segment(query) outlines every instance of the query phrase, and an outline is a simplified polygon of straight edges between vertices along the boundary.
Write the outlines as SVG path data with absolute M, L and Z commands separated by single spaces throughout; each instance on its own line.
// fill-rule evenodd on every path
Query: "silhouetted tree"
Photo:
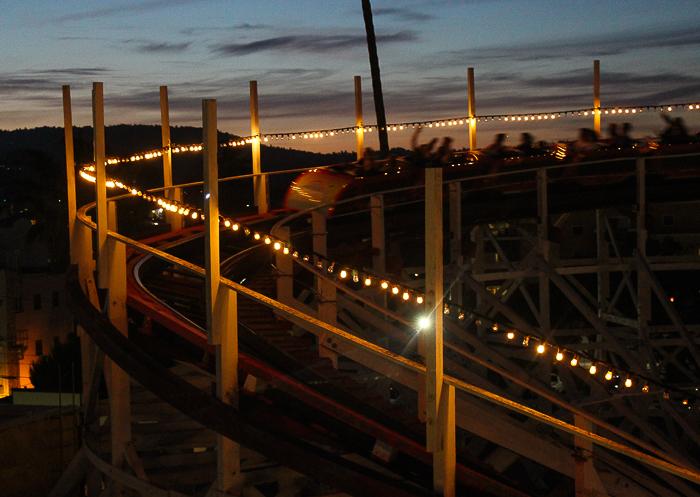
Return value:
M 386 158 L 389 154 L 389 149 L 388 138 L 384 105 L 380 74 L 379 62 L 370 0 L 362 0 L 362 7 L 367 39 L 373 92 L 378 129 L 381 157 Z
M 52 347 L 51 354 L 41 356 L 38 361 L 32 362 L 30 369 L 30 380 L 35 389 L 42 391 L 59 392 L 59 379 L 60 381 L 60 390 L 65 393 L 69 393 L 73 391 L 82 392 L 82 374 L 80 340 L 75 334 L 70 334 L 65 344 L 60 342 Z M 75 382 L 71 386 L 71 381 Z

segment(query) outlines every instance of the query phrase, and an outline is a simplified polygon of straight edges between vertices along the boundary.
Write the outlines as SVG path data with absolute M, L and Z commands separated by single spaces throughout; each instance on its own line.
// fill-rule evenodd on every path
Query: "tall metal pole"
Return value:
M 362 6 L 368 46 L 369 57 L 373 91 L 378 130 L 380 149 L 380 153 L 383 158 L 389 157 L 389 147 L 382 88 L 381 83 L 380 71 L 371 5 L 370 0 L 362 0 Z

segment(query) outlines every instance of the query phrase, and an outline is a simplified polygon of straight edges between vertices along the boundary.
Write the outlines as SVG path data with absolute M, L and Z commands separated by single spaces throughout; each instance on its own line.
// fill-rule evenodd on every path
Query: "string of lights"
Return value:
M 646 112 L 684 110 L 691 111 L 700 110 L 700 103 L 676 103 L 672 104 L 620 107 L 585 108 L 581 109 L 527 113 L 483 115 L 471 117 L 465 116 L 442 119 L 388 124 L 386 130 L 392 132 L 413 129 L 417 127 L 434 128 L 467 125 L 479 122 L 497 121 L 508 122 L 529 122 L 546 120 L 550 121 L 561 118 L 600 115 L 634 115 Z M 243 137 L 218 144 L 222 147 L 239 147 L 259 141 L 266 143 L 272 140 L 298 140 L 317 139 L 337 136 L 349 133 L 370 133 L 378 129 L 378 125 L 366 125 L 362 127 L 344 127 L 311 131 L 274 133 Z M 106 164 L 113 165 L 151 159 L 160 157 L 169 150 L 173 153 L 197 152 L 202 150 L 202 143 L 186 145 L 174 145 L 135 154 L 128 157 L 111 157 L 106 159 Z
M 670 392 L 681 393 L 682 405 L 692 408 L 690 398 L 700 402 L 700 397 L 666 385 L 661 384 L 651 379 L 608 364 L 603 361 L 587 358 L 585 354 L 549 343 L 538 337 L 522 333 L 511 325 L 504 326 L 450 302 L 444 302 L 443 313 L 449 315 L 454 309 L 458 314 L 458 319 L 463 322 L 468 314 L 476 318 L 476 326 L 490 326 L 493 332 L 503 331 L 508 341 L 514 343 L 520 342 L 522 347 L 527 348 L 532 344 L 537 344 L 536 350 L 538 355 L 547 356 L 547 352 L 556 350 L 554 357 L 557 363 L 562 363 L 566 359 L 572 367 L 582 366 L 580 358 L 584 358 L 590 374 L 595 375 L 599 372 L 605 372 L 604 377 L 606 381 L 611 381 L 615 378 L 625 378 L 623 384 L 626 390 L 643 384 L 641 391 L 645 393 L 663 393 L 664 399 L 670 399 Z M 219 220 L 224 227 L 251 237 L 255 241 L 270 245 L 274 250 L 308 262 L 315 256 L 317 268 L 322 270 L 325 266 L 328 273 L 346 284 L 352 283 L 359 284 L 366 288 L 376 288 L 415 306 L 422 306 L 425 301 L 425 295 L 407 286 L 395 283 L 385 278 L 374 275 L 367 271 L 354 268 L 326 258 L 315 253 L 305 254 L 287 242 L 255 230 L 233 219 L 220 215 Z M 108 177 L 105 184 L 109 188 L 119 188 L 133 195 L 158 204 L 162 209 L 188 217 L 194 220 L 205 217 L 202 209 L 148 193 Z M 81 169 L 80 176 L 86 180 L 95 183 L 94 166 L 90 165 Z M 415 327 L 418 331 L 428 326 L 429 322 L 425 318 Z M 181 151 L 194 151 L 202 146 L 178 147 Z M 700 108 L 693 103 L 693 108 Z

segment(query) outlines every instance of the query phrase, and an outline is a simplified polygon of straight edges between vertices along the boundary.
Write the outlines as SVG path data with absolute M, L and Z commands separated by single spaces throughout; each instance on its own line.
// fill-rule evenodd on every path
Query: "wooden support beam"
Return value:
M 93 126 L 93 139 L 96 183 L 95 181 L 96 197 L 97 237 L 98 287 L 102 289 L 107 288 L 109 283 L 109 257 L 107 247 L 108 215 L 107 210 L 106 176 L 105 163 L 104 105 L 103 96 L 103 85 L 100 81 L 93 83 L 92 98 Z
M 574 437 L 574 443 L 575 447 L 573 455 L 575 462 L 575 497 L 601 497 L 608 496 L 599 478 L 593 465 L 593 443 L 589 440 L 583 439 L 579 437 Z M 589 432 L 593 432 L 593 424 L 588 420 L 580 416 L 575 414 L 574 417 L 576 427 Z
M 324 278 L 316 277 L 316 285 L 318 300 L 318 319 L 332 326 L 337 326 L 337 294 L 336 287 Z M 313 260 L 315 268 L 323 274 L 328 270 L 327 259 L 327 239 L 326 218 L 320 211 L 312 211 Z M 319 336 L 319 356 L 330 358 L 333 362 L 334 366 L 337 367 L 337 353 L 326 346 L 328 338 L 325 333 Z
M 237 293 L 222 284 L 220 275 L 219 214 L 218 194 L 217 131 L 217 100 L 202 100 L 204 166 L 205 262 L 207 333 L 208 343 L 216 345 L 217 397 L 226 403 L 237 406 L 239 390 L 238 383 L 238 360 Z M 240 477 L 240 446 L 231 440 L 217 434 L 217 490 L 222 493 L 237 491 Z
M 203 191 L 204 199 L 205 251 L 206 286 L 206 311 L 207 337 L 208 343 L 216 345 L 221 343 L 221 338 L 218 334 L 219 330 L 214 327 L 216 302 L 220 284 L 219 219 L 218 188 L 218 168 L 217 155 L 218 151 L 217 134 L 217 101 L 205 98 L 202 102 L 204 176 Z
M 277 300 L 288 305 L 293 301 L 293 282 L 294 278 L 293 273 L 293 263 L 294 259 L 288 254 L 284 253 L 283 249 L 275 251 L 275 262 L 277 270 L 277 277 L 276 281 L 277 293 Z M 276 235 L 280 240 L 287 243 L 291 243 L 290 232 L 290 227 L 284 226 L 277 229 Z
M 217 397 L 224 402 L 237 408 L 239 401 L 238 361 L 237 293 L 222 285 L 219 291 L 219 308 L 217 312 L 218 317 L 216 326 L 220 328 L 221 344 L 216 346 Z M 240 445 L 221 435 L 217 435 L 217 475 L 218 491 L 233 493 L 240 489 L 241 465 Z
M 253 175 L 261 175 L 260 140 L 258 97 L 257 81 L 250 81 L 251 120 L 251 134 L 252 140 L 251 147 L 252 153 Z M 260 214 L 265 213 L 269 210 L 268 187 L 268 180 L 267 176 L 254 176 L 254 200 Z
M 432 322 L 421 331 L 421 339 L 424 340 L 426 369 L 425 380 L 426 408 L 426 449 L 433 453 L 433 486 L 435 491 L 446 496 L 454 496 L 456 459 L 455 446 L 454 390 L 443 388 L 443 270 L 443 174 L 440 168 L 425 169 L 425 257 L 426 279 L 426 308 L 432 315 Z
M 126 445 L 131 441 L 130 386 L 129 375 L 109 360 L 106 365 L 109 378 L 110 419 L 112 451 L 112 464 L 119 467 L 123 464 Z M 107 243 L 110 260 L 107 311 L 110 321 L 124 336 L 128 335 L 128 326 L 126 308 L 126 253 L 124 244 L 112 238 L 108 238 Z
M 372 256 L 373 269 L 380 274 L 386 273 L 386 249 L 385 234 L 384 211 L 384 200 L 383 195 L 372 195 L 370 198 L 371 220 L 372 240 L 373 258 Z
M 600 60 L 594 60 L 594 79 L 593 83 L 594 97 L 594 129 L 597 135 L 600 136 L 601 128 L 600 97 Z
M 172 156 L 170 131 L 169 108 L 168 93 L 167 86 L 160 86 L 160 93 L 161 123 L 162 146 L 164 149 L 162 156 L 163 160 L 163 168 L 164 186 L 167 190 L 164 190 L 165 197 L 174 201 L 181 202 L 181 192 L 180 188 L 168 188 L 173 185 L 172 170 Z M 166 222 L 171 225 L 171 231 L 178 231 L 183 228 L 183 216 L 173 212 L 165 211 Z
M 689 351 L 695 360 L 696 364 L 700 367 L 700 349 L 695 342 L 693 337 L 683 322 L 677 310 L 671 303 L 668 296 L 659 281 L 654 274 L 646 259 L 637 247 L 634 252 L 638 262 L 640 275 L 646 280 L 657 296 L 661 304 L 679 333 Z
M 69 231 L 70 249 L 70 264 L 78 264 L 78 259 L 77 248 L 74 241 L 76 218 L 76 200 L 75 177 L 75 168 L 72 115 L 70 85 L 63 85 L 62 89 L 63 97 L 64 127 L 67 183 L 67 202 Z
M 468 79 L 468 101 L 469 123 L 469 149 L 473 151 L 477 150 L 476 123 L 475 97 L 474 74 L 474 68 L 469 67 L 467 71 Z
M 362 161 L 364 154 L 364 128 L 363 117 L 362 94 L 361 76 L 354 76 L 354 83 L 355 105 L 356 127 L 357 161 Z

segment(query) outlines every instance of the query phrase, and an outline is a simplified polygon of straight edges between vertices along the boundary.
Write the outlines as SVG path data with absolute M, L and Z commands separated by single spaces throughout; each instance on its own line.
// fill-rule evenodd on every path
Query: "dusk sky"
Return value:
M 220 0 L 18 1 L 0 0 L 3 14 L 0 23 L 0 129 L 62 125 L 61 85 L 71 84 L 75 125 L 90 125 L 90 91 L 93 80 L 104 82 L 106 124 L 159 124 L 159 85 L 169 87 L 172 125 L 201 125 L 201 99 L 218 98 L 219 129 L 241 135 L 250 135 L 249 80 L 258 80 L 261 132 L 276 133 L 354 126 L 353 76 L 363 77 L 365 124 L 375 123 L 367 48 L 360 0 Z M 700 103 L 700 12 L 698 0 L 575 0 L 372 0 L 388 123 L 451 118 L 467 115 L 467 67 L 475 67 L 476 109 L 479 115 L 558 111 L 592 106 L 593 59 L 601 60 L 602 106 L 635 106 L 675 103 Z M 539 140 L 573 138 L 578 127 L 592 126 L 592 118 L 576 117 L 554 122 L 510 125 L 499 122 L 478 125 L 479 147 L 487 144 L 495 132 L 509 132 L 509 144 L 515 144 L 519 131 L 531 131 Z M 348 136 L 314 141 L 281 141 L 274 144 L 324 151 L 353 149 L 355 140 Z M 664 128 L 659 114 L 629 117 L 637 136 L 652 134 Z M 440 129 L 454 137 L 458 148 L 467 144 L 467 126 Z M 700 128 L 700 111 L 675 111 L 697 132 Z M 390 146 L 408 146 L 410 131 L 389 134 Z M 374 134 L 367 143 L 376 147 Z

